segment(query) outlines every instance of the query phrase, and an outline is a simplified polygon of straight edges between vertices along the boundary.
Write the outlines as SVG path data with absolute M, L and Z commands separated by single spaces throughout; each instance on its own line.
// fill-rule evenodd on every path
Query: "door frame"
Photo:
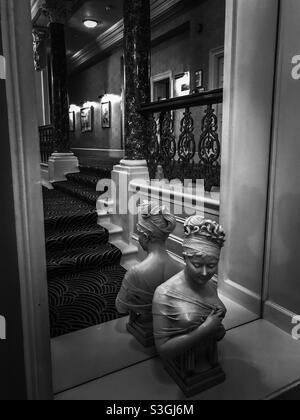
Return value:
M 12 170 L 18 259 L 24 351 L 24 360 L 26 380 L 26 392 L 28 400 L 48 400 L 53 398 L 48 300 L 46 267 L 44 223 L 40 169 L 40 159 L 34 67 L 33 62 L 31 14 L 30 0 L 1 0 L 1 22 L 4 54 L 7 74 L 6 85 Z
M 279 0 L 226 0 L 226 31 L 225 42 L 224 87 L 222 142 L 222 165 L 220 221 L 227 233 L 227 241 L 222 255 L 219 276 L 219 288 L 226 295 L 262 318 L 262 298 L 265 275 L 264 270 L 265 264 L 266 229 L 268 218 L 269 179 L 274 98 L 274 84 L 276 67 Z

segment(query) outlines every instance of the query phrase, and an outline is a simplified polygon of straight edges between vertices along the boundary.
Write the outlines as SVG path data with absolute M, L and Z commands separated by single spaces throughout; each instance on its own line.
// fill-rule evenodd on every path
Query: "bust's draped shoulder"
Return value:
M 159 322 L 158 325 L 161 325 L 161 328 L 155 330 L 155 336 L 158 338 L 169 338 L 178 335 L 186 334 L 197 328 L 204 323 L 213 310 L 219 309 L 217 299 L 215 306 L 207 302 L 199 296 L 188 293 L 180 288 L 179 275 L 160 286 L 157 290 L 156 290 L 153 303 L 153 316 L 156 317 L 164 318 L 164 323 Z

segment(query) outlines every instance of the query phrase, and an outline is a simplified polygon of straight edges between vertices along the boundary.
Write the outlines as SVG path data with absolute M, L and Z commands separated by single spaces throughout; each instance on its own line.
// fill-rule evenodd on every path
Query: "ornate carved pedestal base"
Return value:
M 181 389 L 186 397 L 192 397 L 210 388 L 222 383 L 226 380 L 226 376 L 220 365 L 219 365 L 206 371 L 189 376 L 184 374 L 176 368 L 175 364 L 170 361 L 165 360 L 164 365 L 165 369 Z
M 155 344 L 154 340 L 153 331 L 145 330 L 139 325 L 133 321 L 131 321 L 127 324 L 127 328 L 128 332 L 134 336 L 140 344 L 147 348 L 149 347 L 153 347 Z

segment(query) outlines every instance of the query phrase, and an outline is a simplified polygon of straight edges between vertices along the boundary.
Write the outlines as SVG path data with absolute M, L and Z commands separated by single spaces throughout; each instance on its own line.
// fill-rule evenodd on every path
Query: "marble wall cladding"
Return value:
M 70 151 L 69 124 L 69 107 L 68 102 L 67 79 L 66 49 L 65 42 L 64 25 L 60 23 L 51 23 L 49 27 L 50 34 L 51 52 L 52 84 L 52 101 L 53 99 L 52 117 L 54 128 L 55 148 L 57 152 L 64 153 Z
M 141 104 L 146 103 L 150 101 L 150 62 L 151 40 L 150 13 L 150 0 L 124 0 L 124 53 L 125 75 L 125 148 L 126 158 L 136 160 L 145 159 L 146 155 L 147 134 L 148 134 L 146 118 L 138 111 Z
M 190 22 L 190 30 L 182 33 L 178 33 L 175 37 L 156 46 L 152 50 L 152 76 L 169 70 L 173 71 L 174 75 L 187 71 L 191 71 L 191 82 L 193 89 L 195 81 L 194 73 L 202 68 L 204 86 L 208 89 L 209 77 L 209 52 L 213 49 L 224 46 L 225 28 L 225 18 L 226 0 L 200 0 L 192 7 L 188 8 L 182 13 L 172 17 L 169 21 L 162 25 L 157 26 L 152 29 L 152 38 L 156 38 L 161 36 L 165 33 L 179 27 L 186 22 Z

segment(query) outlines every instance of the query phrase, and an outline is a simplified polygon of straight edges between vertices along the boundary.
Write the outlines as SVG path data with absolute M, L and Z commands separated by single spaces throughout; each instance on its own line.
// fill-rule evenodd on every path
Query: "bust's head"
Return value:
M 183 244 L 183 253 L 186 264 L 186 271 L 190 279 L 200 285 L 204 285 L 210 281 L 217 272 L 221 250 L 225 242 L 225 233 L 222 227 L 217 222 L 203 219 L 201 216 L 192 216 L 186 220 L 184 228 L 186 237 Z
M 144 202 L 140 208 L 139 220 L 137 225 L 137 229 L 139 234 L 139 240 L 140 244 L 145 251 L 149 251 L 149 245 L 157 243 L 158 244 L 165 244 L 166 241 L 171 233 L 175 230 L 176 224 L 176 218 L 170 213 L 169 209 L 165 206 L 160 206 L 152 202 Z

